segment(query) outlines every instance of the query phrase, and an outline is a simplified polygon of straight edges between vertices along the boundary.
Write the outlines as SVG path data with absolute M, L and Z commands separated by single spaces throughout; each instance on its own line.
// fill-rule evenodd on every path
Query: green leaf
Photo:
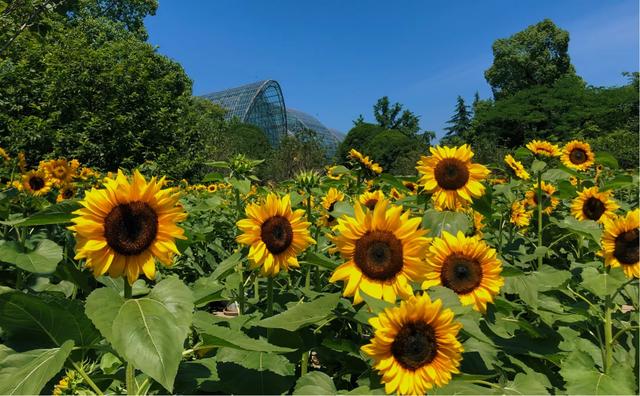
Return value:
M 505 282 L 502 291 L 509 294 L 516 294 L 528 305 L 534 309 L 536 309 L 538 305 L 538 286 L 533 275 L 527 275 L 523 274 L 512 276 L 507 276 L 503 274 Z
M 207 320 L 207 316 L 211 316 L 210 314 L 199 312 L 195 317 L 194 326 L 200 330 L 200 333 L 208 336 L 206 344 L 215 347 L 227 347 L 244 350 L 262 352 L 286 353 L 295 351 L 295 349 L 277 346 L 270 343 L 262 339 L 255 339 L 250 337 L 240 330 L 234 330 L 226 327 L 214 325 Z
M 183 333 L 180 337 L 186 338 L 188 332 L 192 321 L 194 305 L 193 302 L 193 295 L 191 291 L 179 278 L 173 276 L 165 279 L 158 283 L 152 290 L 147 297 L 154 300 L 158 301 L 164 305 L 167 310 L 173 314 L 177 326 L 181 328 Z
M 528 373 L 517 373 L 513 381 L 511 381 L 503 387 L 504 395 L 545 395 L 550 394 L 543 384 L 549 380 L 542 374 L 534 372 Z
M 112 330 L 114 321 L 120 309 L 124 303 L 124 300 L 115 289 L 106 287 L 94 290 L 87 298 L 85 305 L 85 313 L 91 320 L 95 326 L 108 341 L 113 345 L 113 334 Z
M 524 147 L 519 147 L 514 153 L 514 155 L 515 159 L 520 160 L 525 160 L 532 157 L 533 153 L 528 149 Z
M 379 176 L 379 180 L 385 181 L 386 182 L 393 187 L 402 191 L 402 190 L 406 190 L 406 188 L 402 182 L 402 181 L 398 179 L 394 176 L 390 174 L 384 173 Z
M 90 346 L 99 340 L 100 336 L 98 332 L 83 312 L 81 304 L 76 301 L 56 297 L 50 294 L 44 293 L 37 296 L 16 292 L 0 293 L 0 326 L 6 333 L 3 337 L 17 344 L 41 347 L 60 346 L 67 340 L 73 340 L 77 346 Z
M 334 218 L 338 219 L 345 215 L 347 216 L 354 217 L 354 209 L 349 203 L 341 201 L 342 202 L 337 202 L 334 206 L 334 208 L 331 214 Z
M 360 294 L 367 306 L 367 310 L 369 310 L 373 313 L 377 314 L 383 311 L 387 308 L 391 308 L 395 305 L 384 300 L 373 297 L 367 294 L 361 290 Z
M 15 265 L 22 270 L 34 273 L 46 274 L 55 272 L 58 263 L 62 260 L 62 255 L 63 251 L 61 247 L 51 240 L 46 239 L 39 242 L 34 251 L 25 251 L 17 242 L 11 241 L 0 241 L 0 255 L 1 261 L 7 262 Z
M 228 257 L 218 264 L 215 269 L 211 277 L 214 279 L 221 279 L 225 275 L 232 270 L 239 264 L 242 259 L 242 252 L 237 252 L 232 255 Z
M 602 232 L 599 224 L 591 220 L 580 221 L 571 216 L 567 216 L 563 220 L 559 221 L 552 217 L 550 221 L 560 228 L 568 230 L 573 233 L 577 235 L 584 236 L 599 244 Z
M 229 183 L 242 194 L 244 195 L 248 193 L 251 189 L 251 181 L 246 179 L 241 180 L 235 179 L 231 179 L 230 178 Z
M 604 191 L 608 190 L 625 188 L 627 187 L 634 186 L 635 184 L 632 176 L 628 175 L 616 175 L 613 179 L 606 182 L 601 190 Z
M 229 164 L 225 161 L 209 161 L 204 163 L 204 164 L 213 168 L 229 168 Z
M 261 327 L 270 328 L 280 328 L 291 331 L 314 324 L 321 322 L 328 317 L 337 305 L 340 298 L 340 293 L 336 293 L 323 296 L 311 302 L 302 302 L 296 305 L 284 312 L 266 319 L 259 321 L 256 325 Z
M 599 164 L 601 164 L 608 167 L 612 169 L 618 169 L 619 165 L 617 159 L 611 154 L 607 152 L 596 152 L 595 155 L 595 162 Z
M 543 161 L 537 160 L 538 159 L 534 160 L 531 166 L 531 172 L 535 174 L 544 170 L 547 164 Z
M 325 256 L 312 251 L 308 251 L 304 256 L 303 261 L 309 264 L 315 265 L 319 267 L 331 270 L 335 270 L 340 264 L 330 259 Z
M 474 200 L 472 204 L 472 208 L 477 212 L 481 214 L 486 218 L 490 219 L 493 212 L 492 198 L 493 196 L 493 189 L 489 185 L 486 190 L 484 195 L 478 199 Z
M 331 377 L 320 371 L 312 371 L 299 378 L 293 392 L 294 395 L 334 395 L 338 392 Z
M 112 344 L 117 352 L 136 367 L 159 383 L 169 391 L 173 390 L 173 384 L 182 355 L 184 336 L 183 326 L 176 323 L 176 319 L 168 308 L 163 304 L 153 299 L 147 298 L 126 300 L 120 309 L 112 324 Z
M 195 281 L 191 288 L 194 299 L 194 303 L 198 308 L 214 301 L 222 301 L 226 299 L 221 295 L 225 287 L 217 280 L 210 276 L 208 277 L 201 277 Z
M 554 182 L 558 180 L 569 180 L 571 174 L 566 171 L 563 169 L 557 169 L 553 168 L 555 169 L 550 169 L 544 172 L 542 176 L 542 179 L 548 181 Z
M 295 365 L 288 361 L 285 356 L 270 353 L 241 350 L 230 348 L 221 348 L 216 355 L 216 360 L 219 362 L 234 363 L 246 368 L 258 371 L 269 371 L 282 376 L 286 376 L 293 375 L 295 371 Z
M 0 224 L 4 224 L 14 226 L 29 226 L 46 225 L 70 223 L 74 216 L 72 212 L 80 208 L 80 204 L 76 201 L 72 200 L 67 200 L 50 206 L 43 210 L 25 218 L 8 221 L 0 221 Z
M 0 360 L 0 394 L 11 395 L 40 394 L 43 388 L 62 368 L 74 345 L 73 341 L 70 340 L 63 343 L 60 347 L 49 349 L 36 349 L 21 353 L 10 353 Z
M 574 351 L 568 355 L 566 359 L 562 362 L 562 367 L 560 373 L 566 382 L 565 386 L 567 393 L 572 394 L 595 395 L 606 395 L 621 394 L 625 395 L 636 394 L 636 379 L 633 368 L 627 365 L 621 364 L 616 364 L 608 375 L 601 372 L 597 369 L 593 360 L 587 353 L 580 351 Z
M 459 230 L 464 233 L 468 232 L 471 227 L 471 223 L 467 215 L 459 212 L 441 211 L 430 209 L 425 212 L 422 224 L 424 229 L 428 229 L 429 231 L 428 236 L 441 236 L 443 231 L 447 231 L 455 236 Z
M 569 280 L 572 276 L 570 272 L 566 270 L 559 270 L 547 265 L 543 265 L 540 269 L 532 274 L 535 282 L 538 286 L 538 291 L 544 291 L 553 290 L 562 285 L 565 281 Z
M 610 271 L 609 274 L 605 273 L 600 273 L 595 267 L 588 267 L 583 269 L 581 275 L 583 279 L 581 286 L 588 290 L 595 295 L 601 297 L 612 294 L 614 292 L 626 282 L 626 279 L 623 271 L 619 268 L 615 268 Z

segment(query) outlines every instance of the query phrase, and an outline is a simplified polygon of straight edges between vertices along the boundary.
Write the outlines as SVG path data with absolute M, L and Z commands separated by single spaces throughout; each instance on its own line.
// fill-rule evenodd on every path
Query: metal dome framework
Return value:
M 310 114 L 290 108 L 286 108 L 288 131 L 292 133 L 298 132 L 307 129 L 315 131 L 327 151 L 327 156 L 332 157 L 337 150 L 340 141 L 328 128 L 317 119 Z
M 237 117 L 242 122 L 255 125 L 263 130 L 272 146 L 277 146 L 287 133 L 287 113 L 281 88 L 277 81 L 271 80 L 265 80 L 202 96 L 228 110 L 225 118 L 230 119 Z

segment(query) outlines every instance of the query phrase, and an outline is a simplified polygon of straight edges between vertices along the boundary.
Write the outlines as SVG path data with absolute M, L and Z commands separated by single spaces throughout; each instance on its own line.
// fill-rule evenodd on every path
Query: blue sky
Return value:
M 181 63 L 194 83 L 194 94 L 199 95 L 265 79 L 280 81 L 287 106 L 310 113 L 329 127 L 346 132 L 360 113 L 368 120 L 373 120 L 372 105 L 385 94 L 420 116 L 422 129 L 435 130 L 440 137 L 453 111 L 457 95 L 462 95 L 469 103 L 477 90 L 484 99 L 492 95 L 482 73 L 492 64 L 491 45 L 495 39 L 509 36 L 547 17 L 570 33 L 570 55 L 578 73 L 590 84 L 598 86 L 622 85 L 625 81 L 620 72 L 638 70 L 638 2 L 634 0 L 594 1 L 590 0 L 488 1 L 421 1 L 325 0 L 321 1 L 277 0 L 270 1 L 206 0 L 175 1 L 161 0 L 157 14 L 146 19 L 150 43 L 158 46 L 158 51 Z

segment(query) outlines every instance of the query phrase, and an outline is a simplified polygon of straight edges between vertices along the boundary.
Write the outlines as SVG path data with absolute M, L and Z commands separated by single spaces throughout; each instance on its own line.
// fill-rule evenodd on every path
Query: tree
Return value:
M 227 139 L 229 142 L 229 155 L 243 154 L 252 159 L 267 159 L 271 154 L 271 147 L 268 139 L 265 133 L 258 127 L 252 124 L 236 123 L 232 123 L 228 128 L 226 132 Z
M 374 111 L 374 115 L 380 126 L 385 129 L 390 129 L 397 130 L 410 136 L 416 134 L 419 130 L 419 117 L 408 110 L 403 110 L 403 105 L 397 102 L 391 106 L 388 96 L 384 96 L 378 100 L 376 104 L 373 107 Z
M 421 154 L 426 152 L 427 146 L 417 138 L 408 136 L 399 131 L 393 130 L 387 130 L 380 133 L 367 144 L 366 152 L 371 158 L 382 166 L 384 172 L 388 173 L 404 175 L 413 174 L 415 171 L 415 164 L 419 159 Z
M 352 148 L 362 152 L 366 150 L 368 143 L 376 137 L 377 135 L 385 130 L 384 128 L 378 125 L 367 123 L 362 123 L 362 124 L 355 126 L 349 131 L 344 139 L 340 144 L 337 151 L 337 158 L 339 162 L 345 163 L 347 160 L 347 155 Z
M 563 76 L 574 75 L 575 71 L 568 53 L 569 33 L 559 28 L 549 19 L 545 19 L 537 24 L 530 26 L 508 38 L 496 40 L 493 45 L 494 62 L 490 68 L 485 71 L 485 78 L 492 88 L 495 99 L 500 99 L 513 95 L 521 90 L 538 85 L 550 86 Z
M 474 95 L 474 98 L 472 104 L 472 112 L 474 115 L 476 111 L 481 99 L 480 98 L 478 91 L 476 91 Z
M 364 118 L 362 114 L 360 114 L 357 119 L 353 121 L 353 125 L 356 126 L 358 126 L 365 123 Z
M 447 131 L 446 136 L 447 138 L 458 137 L 464 141 L 468 139 L 471 126 L 471 116 L 462 96 L 458 96 L 455 112 L 451 119 L 446 122 L 451 126 L 444 128 Z
M 282 180 L 289 179 L 302 170 L 322 169 L 327 162 L 325 149 L 319 137 L 315 131 L 308 129 L 296 131 L 294 135 L 288 135 L 281 140 L 278 148 L 273 151 L 273 155 L 266 163 L 264 177 L 268 177 L 274 180 Z

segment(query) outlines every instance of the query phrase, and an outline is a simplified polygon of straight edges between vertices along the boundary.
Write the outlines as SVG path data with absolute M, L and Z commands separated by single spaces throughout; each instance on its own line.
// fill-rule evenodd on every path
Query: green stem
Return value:
M 242 263 L 240 263 L 237 268 L 238 272 L 240 276 L 240 281 L 238 285 L 238 316 L 241 316 L 245 311 L 245 306 L 244 277 L 244 273 L 242 267 Z
M 620 330 L 613 336 L 612 341 L 613 342 L 614 342 L 623 334 L 628 331 L 640 329 L 640 326 L 631 326 Z
M 268 280 L 267 285 L 267 304 L 266 317 L 269 317 L 273 315 L 273 289 L 274 281 L 273 277 L 268 277 L 267 280 Z
M 127 362 L 126 371 L 125 382 L 128 395 L 136 395 L 137 390 L 135 384 L 135 369 L 133 365 L 129 362 Z M 132 299 L 132 287 L 126 277 L 123 278 L 124 290 L 124 299 Z
M 302 353 L 301 360 L 301 377 L 307 374 L 308 370 L 309 351 L 306 351 Z
M 74 368 L 82 377 L 85 381 L 92 389 L 97 395 L 103 395 L 102 391 L 100 389 L 92 380 L 86 373 L 83 369 L 82 366 L 73 361 L 70 360 Z
M 503 233 L 504 215 L 504 211 L 501 215 L 499 227 L 498 240 L 498 256 L 502 256 L 502 247 Z
M 605 342 L 605 355 L 604 370 L 605 374 L 609 374 L 612 364 L 613 360 L 612 351 L 613 343 L 612 328 L 611 305 L 610 296 L 606 296 L 606 300 L 604 328 Z
M 543 204 L 542 197 L 542 190 L 541 186 L 542 178 L 542 173 L 538 171 L 537 176 L 537 180 L 538 184 L 537 191 L 537 203 L 536 208 L 537 206 L 538 228 L 538 248 L 542 248 L 543 244 L 542 235 L 542 208 Z M 542 264 L 543 257 L 540 255 L 537 259 L 537 270 L 541 268 Z
M 124 297 L 125 299 L 129 299 L 132 298 L 132 287 L 129 283 L 127 278 L 125 277 L 123 277 L 124 285 Z

